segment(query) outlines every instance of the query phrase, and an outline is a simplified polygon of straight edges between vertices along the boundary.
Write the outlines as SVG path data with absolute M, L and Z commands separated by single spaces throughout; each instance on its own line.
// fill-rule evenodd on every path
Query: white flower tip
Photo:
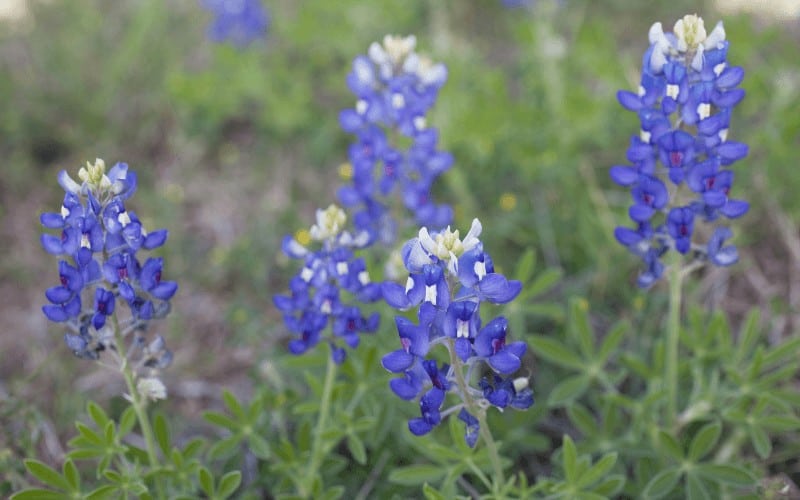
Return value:
M 664 34 L 662 25 L 660 22 L 656 22 L 649 28 L 648 36 L 650 44 L 656 44 L 660 40 L 664 38 Z
M 78 195 L 81 190 L 81 185 L 74 181 L 66 171 L 67 170 L 63 170 L 59 172 L 57 179 L 59 183 L 64 190 L 73 194 Z
M 718 48 L 726 39 L 726 35 L 722 21 L 719 21 L 715 27 L 705 40 L 703 44 L 706 49 L 714 49 Z

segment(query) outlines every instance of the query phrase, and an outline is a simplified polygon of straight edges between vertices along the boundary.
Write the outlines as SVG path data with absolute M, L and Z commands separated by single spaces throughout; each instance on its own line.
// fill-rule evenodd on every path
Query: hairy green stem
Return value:
M 147 402 L 142 396 L 137 389 L 135 381 L 136 375 L 129 365 L 125 348 L 125 340 L 122 334 L 117 316 L 113 314 L 113 321 L 117 354 L 120 356 L 120 364 L 119 369 L 125 380 L 129 396 L 129 400 L 134 410 L 144 441 L 150 467 L 152 470 L 160 468 L 160 463 L 156 446 L 156 442 L 146 409 Z M 160 497 L 164 497 L 161 481 L 156 480 L 156 485 Z
M 319 412 L 319 416 L 314 436 L 309 464 L 303 481 L 299 486 L 299 492 L 302 497 L 309 497 L 311 493 L 310 489 L 312 485 L 323 457 L 322 442 L 330 411 L 331 399 L 336 371 L 337 366 L 332 357 L 328 356 L 327 366 Z
M 494 440 L 486 420 L 485 408 L 481 408 L 473 399 L 469 391 L 468 385 L 463 372 L 463 364 L 455 351 L 455 343 L 453 339 L 448 339 L 448 349 L 450 356 L 450 362 L 456 376 L 456 381 L 463 398 L 466 408 L 470 414 L 476 417 L 479 423 L 479 432 L 486 446 L 494 472 L 492 485 L 494 494 L 498 492 L 501 486 L 505 484 L 505 479 L 497 445 Z
M 684 274 L 681 268 L 679 258 L 673 258 L 668 271 L 669 291 L 669 306 L 667 322 L 666 343 L 665 378 L 664 382 L 666 386 L 667 396 L 667 427 L 672 428 L 675 424 L 678 412 L 678 356 L 680 329 L 680 317 L 682 301 L 682 285 Z

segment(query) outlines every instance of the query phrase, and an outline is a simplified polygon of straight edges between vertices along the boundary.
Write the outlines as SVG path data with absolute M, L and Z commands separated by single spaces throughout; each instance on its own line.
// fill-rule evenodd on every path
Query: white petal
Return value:
M 472 222 L 471 228 L 465 237 L 462 241 L 462 245 L 464 249 L 464 251 L 468 251 L 475 246 L 480 243 L 479 237 L 482 231 L 482 226 L 479 220 L 476 217 Z

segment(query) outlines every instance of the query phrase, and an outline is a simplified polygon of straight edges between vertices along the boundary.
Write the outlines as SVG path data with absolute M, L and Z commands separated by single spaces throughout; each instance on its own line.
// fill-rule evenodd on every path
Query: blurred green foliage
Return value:
M 598 349 L 621 340 L 618 319 L 637 327 L 636 335 L 626 335 L 624 345 L 638 353 L 656 350 L 663 296 L 657 288 L 644 299 L 633 283 L 638 262 L 613 240 L 613 227 L 626 222 L 627 195 L 608 180 L 607 167 L 624 161 L 629 136 L 638 132 L 637 118 L 617 105 L 615 91 L 635 88 L 648 28 L 657 19 L 668 25 L 685 13 L 698 11 L 712 24 L 717 17 L 708 2 L 539 1 L 533 10 L 507 10 L 497 1 L 266 1 L 273 21 L 267 39 L 242 50 L 206 41 L 204 31 L 210 16 L 193 1 L 128 0 L 30 1 L 30 15 L 21 21 L 0 21 L 0 153 L 5 158 L 0 183 L 0 221 L 21 217 L 31 222 L 15 238 L 36 238 L 39 230 L 29 200 L 47 200 L 37 211 L 53 210 L 60 198 L 54 172 L 100 156 L 109 162 L 126 161 L 141 175 L 136 204 L 149 227 L 168 227 L 167 272 L 181 283 L 183 298 L 170 322 L 169 344 L 194 354 L 172 376 L 248 386 L 269 379 L 276 401 L 257 391 L 258 402 L 271 409 L 269 429 L 286 442 L 308 436 L 310 425 L 300 406 L 291 414 L 280 407 L 303 400 L 309 390 L 300 379 L 275 375 L 275 364 L 292 374 L 313 373 L 321 359 L 287 360 L 283 354 L 280 318 L 271 305 L 270 295 L 283 290 L 293 268 L 278 254 L 281 236 L 309 223 L 314 208 L 332 201 L 350 138 L 338 128 L 338 112 L 354 101 L 344 82 L 353 57 L 387 33 L 416 34 L 420 50 L 445 63 L 450 75 L 428 124 L 440 128 L 443 146 L 457 159 L 436 189 L 439 199 L 456 206 L 457 228 L 479 216 L 495 262 L 535 286 L 508 313 L 516 336 L 542 336 L 529 362 L 539 400 L 531 412 L 496 415 L 508 457 L 531 478 L 562 474 L 577 491 L 618 491 L 623 485 L 581 480 L 599 470 L 621 472 L 611 436 L 594 436 L 594 446 L 562 438 L 568 429 L 592 430 L 594 414 L 612 417 L 608 402 L 591 397 L 569 410 L 557 411 L 591 389 L 619 382 L 626 374 L 644 370 L 649 361 L 605 351 L 596 359 L 613 360 L 612 375 L 570 374 L 569 357 L 557 355 L 575 340 L 568 331 L 580 309 L 557 306 L 572 296 L 588 297 Z M 797 57 L 798 33 L 742 15 L 724 17 L 732 63 L 746 68 L 746 98 L 732 119 L 731 138 L 749 143 L 751 155 L 738 166 L 735 194 L 752 202 L 752 211 L 734 227 L 745 264 L 763 262 L 759 248 L 781 245 L 772 226 L 778 214 L 790 225 L 800 222 L 800 178 L 793 171 L 800 138 L 800 63 Z M 446 495 L 454 491 L 457 475 L 421 476 L 407 458 L 421 454 L 436 464 L 447 452 L 420 448 L 418 442 L 394 428 L 415 410 L 380 396 L 366 400 L 339 435 L 345 446 L 329 465 L 327 480 L 336 476 L 349 456 L 358 464 L 341 483 L 351 492 L 385 459 L 379 450 L 392 449 L 402 462 L 390 464 L 395 472 L 372 492 L 388 496 L 396 485 L 436 483 Z M 68 436 L 83 404 L 72 399 L 74 361 L 54 333 L 51 345 L 25 345 L 23 338 L 3 340 L 36 351 L 48 366 L 27 378 L 13 367 L 2 367 L 3 384 L 53 383 L 39 401 L 11 397 L 0 410 L 4 435 L 31 424 L 46 405 L 59 431 Z M 38 292 L 49 283 L 17 250 L 16 240 L 4 233 L 0 279 Z M 690 455 L 716 432 L 716 425 L 746 421 L 746 404 L 736 398 L 733 408 L 686 432 Z M 16 485 L 24 471 L 8 457 L 32 456 L 37 431 L 12 446 L 0 438 L 0 465 Z M 686 489 L 719 491 L 715 482 L 667 471 L 652 488 L 668 488 L 684 478 Z M 748 421 L 750 431 L 737 445 L 762 457 L 772 445 L 761 427 Z M 237 422 L 228 422 L 230 450 L 217 446 L 211 457 L 224 461 L 246 438 Z M 643 489 L 660 463 L 652 459 L 633 474 Z M 251 369 L 221 354 L 238 346 L 250 352 Z M 575 363 L 587 366 L 596 353 L 590 341 L 583 352 L 571 345 Z M 374 435 L 364 438 L 360 419 L 372 415 L 382 423 Z M 283 443 L 270 451 L 259 442 L 259 452 L 299 461 Z M 386 388 L 374 365 L 350 367 L 370 374 L 369 384 Z M 365 347 L 374 359 L 386 348 L 381 339 L 368 339 Z M 790 299 L 778 296 L 773 307 L 791 311 Z M 548 463 L 549 451 L 564 446 L 558 462 Z M 708 349 L 685 338 L 686 348 Z M 703 301 L 699 286 L 689 300 Z M 701 359 L 685 369 L 704 370 Z M 655 410 L 644 403 L 629 412 Z M 583 456 L 593 446 L 604 455 Z M 601 431 L 615 432 L 612 420 Z M 210 303 L 208 316 L 197 312 Z

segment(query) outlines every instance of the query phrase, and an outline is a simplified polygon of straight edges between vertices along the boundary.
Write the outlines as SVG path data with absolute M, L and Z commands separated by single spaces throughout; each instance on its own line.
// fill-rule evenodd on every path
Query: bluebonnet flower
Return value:
M 521 380 L 517 381 L 510 376 L 519 369 L 527 347 L 524 342 L 507 342 L 508 321 L 502 316 L 493 319 L 483 326 L 480 311 L 482 303 L 503 304 L 514 299 L 521 292 L 521 283 L 504 277 L 495 271 L 492 259 L 485 251 L 479 237 L 483 227 L 476 218 L 467 234 L 462 240 L 458 231 L 445 230 L 431 233 L 423 226 L 417 236 L 405 244 L 401 252 L 404 265 L 409 274 L 405 285 L 387 281 L 381 286 L 386 303 L 397 309 L 417 308 L 417 323 L 401 315 L 395 319 L 401 347 L 381 358 L 384 369 L 402 375 L 389 383 L 395 395 L 407 400 L 419 399 L 421 416 L 408 422 L 409 430 L 416 435 L 428 434 L 446 415 L 460 410 L 459 418 L 466 423 L 465 440 L 470 447 L 475 446 L 483 414 L 488 407 L 525 409 L 533 404 L 533 394 Z M 444 345 L 449 355 L 449 364 L 438 365 L 429 355 L 435 345 Z M 454 394 L 459 401 L 452 407 L 442 410 L 447 394 Z M 485 378 L 476 384 L 474 380 L 484 370 L 491 373 L 491 384 Z
M 49 288 L 44 294 L 50 303 L 42 307 L 48 320 L 66 325 L 65 343 L 79 358 L 98 359 L 100 352 L 109 349 L 116 352 L 118 339 L 114 329 L 119 328 L 120 337 L 124 339 L 133 334 L 132 346 L 136 347 L 145 342 L 144 336 L 149 320 L 164 317 L 169 310 L 169 302 L 177 290 L 177 282 L 162 280 L 163 262 L 161 258 L 148 258 L 142 266 L 137 255 L 142 250 L 151 250 L 165 244 L 167 230 L 147 232 L 133 211 L 126 210 L 125 203 L 136 190 L 137 176 L 125 163 L 117 163 L 107 172 L 104 161 L 97 159 L 94 164 L 88 164 L 78 172 L 80 183 L 71 178 L 65 170 L 59 173 L 58 180 L 66 192 L 61 209 L 58 213 L 43 213 L 39 219 L 45 228 L 60 231 L 58 235 L 46 233 L 41 236 L 42 247 L 49 253 L 59 257 L 59 285 Z M 143 366 L 164 367 L 172 355 L 163 347 L 163 339 L 147 351 L 140 361 Z M 108 317 L 116 317 L 115 325 L 109 324 Z M 120 304 L 127 304 L 127 310 L 120 312 Z
M 637 283 L 644 288 L 660 279 L 665 267 L 660 260 L 669 250 L 691 255 L 695 262 L 708 261 L 721 266 L 731 265 L 739 259 L 734 246 L 721 247 L 722 241 L 732 236 L 730 230 L 719 224 L 722 218 L 732 219 L 744 215 L 749 210 L 749 203 L 729 197 L 735 175 L 727 167 L 747 155 L 748 145 L 727 139 L 731 110 L 744 98 L 744 90 L 737 88 L 744 75 L 743 68 L 729 66 L 727 62 L 728 44 L 721 21 L 710 33 L 706 32 L 703 19 L 689 14 L 676 23 L 672 33 L 664 33 L 660 23 L 654 23 L 649 32 L 650 46 L 644 54 L 641 81 L 638 93 L 619 91 L 617 97 L 623 107 L 638 114 L 641 125 L 640 134 L 632 137 L 627 157 L 631 164 L 611 167 L 610 176 L 617 184 L 631 188 L 633 203 L 628 212 L 635 228 L 619 227 L 614 231 L 618 241 L 643 260 L 644 268 Z M 713 227 L 713 236 L 706 245 L 696 241 L 708 232 L 697 230 L 697 223 L 707 223 Z
M 285 254 L 291 258 L 303 260 L 303 265 L 298 273 L 290 282 L 290 295 L 274 295 L 273 302 L 282 313 L 285 324 L 293 336 L 288 345 L 290 352 L 298 355 L 306 352 L 323 340 L 323 331 L 331 324 L 331 334 L 325 338 L 331 349 L 333 359 L 339 364 L 347 357 L 341 343 L 350 348 L 356 348 L 360 341 L 360 334 L 376 332 L 380 317 L 376 312 L 368 316 L 363 315 L 358 305 L 343 301 L 341 294 L 345 291 L 358 302 L 369 303 L 381 298 L 380 285 L 371 282 L 363 259 L 355 257 L 353 250 L 363 248 L 370 240 L 364 231 L 354 235 L 344 229 L 346 218 L 345 211 L 333 204 L 326 209 L 316 211 L 316 222 L 302 238 L 321 243 L 320 248 L 312 251 L 294 237 L 286 236 L 283 241 L 282 248 Z
M 215 42 L 223 42 L 229 40 L 239 47 L 244 47 L 257 40 L 265 37 L 269 23 L 269 15 L 259 0 L 201 0 L 201 4 L 215 16 L 208 28 L 207 32 L 209 39 Z
M 349 148 L 352 182 L 339 190 L 338 197 L 343 206 L 356 208 L 354 221 L 357 228 L 368 231 L 371 241 L 377 240 L 390 245 L 396 237 L 396 221 L 392 215 L 391 193 L 399 189 L 402 205 L 413 214 L 416 224 L 440 228 L 450 223 L 453 211 L 449 206 L 433 203 L 431 189 L 436 179 L 452 165 L 453 159 L 450 153 L 437 150 L 438 131 L 427 126 L 426 114 L 435 103 L 439 90 L 446 81 L 447 73 L 443 64 L 436 64 L 415 52 L 416 40 L 414 36 L 400 37 L 386 35 L 382 44 L 372 43 L 367 55 L 360 55 L 354 59 L 351 73 L 347 77 L 347 84 L 357 98 L 356 107 L 340 112 L 340 124 L 344 130 L 356 136 L 356 142 Z M 410 144 L 406 150 L 388 140 L 390 136 L 405 136 Z

